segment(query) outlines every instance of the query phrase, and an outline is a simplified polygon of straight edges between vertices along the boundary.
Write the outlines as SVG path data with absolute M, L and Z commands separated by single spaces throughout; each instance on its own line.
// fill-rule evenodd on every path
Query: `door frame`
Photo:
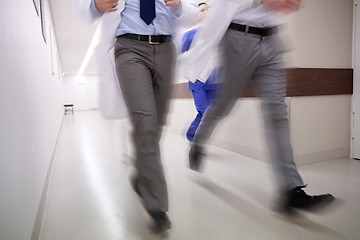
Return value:
M 353 77 L 353 89 L 351 119 L 351 150 L 350 157 L 353 158 L 360 159 L 360 5 L 359 7 L 360 1 L 358 0 L 353 0 L 353 57 L 352 62 L 354 74 Z

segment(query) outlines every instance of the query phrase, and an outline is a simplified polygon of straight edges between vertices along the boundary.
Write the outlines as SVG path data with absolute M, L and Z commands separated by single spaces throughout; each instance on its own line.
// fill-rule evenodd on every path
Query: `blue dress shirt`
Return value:
M 165 6 L 164 0 L 155 0 L 156 10 L 156 16 L 153 22 L 148 25 L 140 18 L 140 0 L 126 0 L 124 9 L 121 13 L 121 21 L 118 28 L 116 32 L 116 36 L 122 35 L 128 33 L 144 35 L 162 34 L 163 35 L 173 35 L 175 30 L 175 22 L 176 18 L 180 17 L 182 8 L 181 4 L 177 11 L 170 7 Z M 100 17 L 101 13 L 95 8 L 94 0 L 91 0 L 90 11 L 94 17 Z

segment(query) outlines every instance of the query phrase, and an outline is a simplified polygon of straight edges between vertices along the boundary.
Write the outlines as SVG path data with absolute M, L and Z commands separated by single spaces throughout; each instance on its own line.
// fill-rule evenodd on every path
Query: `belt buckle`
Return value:
M 148 43 L 152 45 L 157 45 L 161 42 L 153 42 L 152 40 L 152 36 L 161 36 L 158 34 L 156 35 L 149 35 Z

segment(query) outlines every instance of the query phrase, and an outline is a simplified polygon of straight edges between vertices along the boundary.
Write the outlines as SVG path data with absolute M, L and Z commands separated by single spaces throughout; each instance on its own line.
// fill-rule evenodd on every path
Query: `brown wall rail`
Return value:
M 353 94 L 353 69 L 315 68 L 291 68 L 287 70 L 287 97 L 304 96 L 334 95 Z M 174 85 L 172 98 L 192 98 L 191 92 L 188 91 L 187 87 L 188 83 L 183 83 Z M 242 93 L 242 97 L 257 97 L 251 85 L 250 81 Z

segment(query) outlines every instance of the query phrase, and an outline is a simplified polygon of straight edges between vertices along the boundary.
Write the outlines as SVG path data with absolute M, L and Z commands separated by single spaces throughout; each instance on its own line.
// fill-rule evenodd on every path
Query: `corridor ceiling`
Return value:
M 72 5 L 73 0 L 49 0 L 50 8 L 52 14 L 54 31 L 56 36 L 63 74 L 75 74 L 79 71 L 97 26 L 96 24 L 90 24 L 86 23 L 77 16 L 74 13 Z M 91 60 L 85 69 L 83 73 L 90 73 L 95 72 L 95 66 L 94 61 Z

